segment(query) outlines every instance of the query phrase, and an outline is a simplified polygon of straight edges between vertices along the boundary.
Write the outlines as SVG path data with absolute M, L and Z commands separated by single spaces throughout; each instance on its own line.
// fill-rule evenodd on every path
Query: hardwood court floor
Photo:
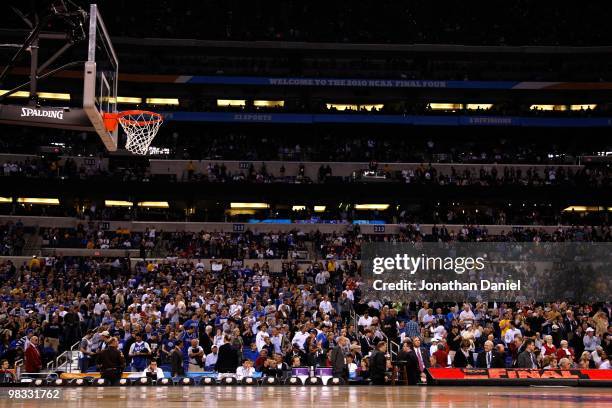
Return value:
M 612 407 L 612 390 L 608 388 L 523 387 L 372 387 L 365 386 L 353 387 L 247 387 L 239 386 L 181 387 L 134 387 L 104 387 L 62 388 L 62 397 L 58 400 L 9 400 L 4 392 L 0 401 L 0 408 L 77 407 L 125 408 L 170 407 L 243 407 L 247 408 L 280 407 L 284 408 L 314 406 L 318 408 L 341 407 L 358 408 L 372 406 L 379 408 L 407 407 L 446 408 L 475 407 L 547 408 L 588 406 L 589 408 Z

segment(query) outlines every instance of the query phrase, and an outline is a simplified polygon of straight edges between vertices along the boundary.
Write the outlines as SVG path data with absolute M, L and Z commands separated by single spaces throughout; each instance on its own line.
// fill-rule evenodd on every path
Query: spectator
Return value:
M 220 373 L 235 373 L 238 366 L 238 354 L 236 350 L 231 346 L 231 339 L 227 334 L 224 338 L 224 343 L 219 349 L 216 366 L 216 370 Z
M 218 347 L 214 344 L 211 349 L 211 353 L 207 354 L 205 359 L 204 368 L 206 371 L 210 370 L 214 370 L 218 357 Z
M 131 369 L 134 371 L 143 371 L 148 364 L 148 361 L 151 355 L 151 349 L 149 344 L 142 339 L 142 334 L 136 333 L 134 336 L 135 342 L 130 345 L 129 352 L 129 356 L 131 359 Z
M 113 386 L 121 377 L 121 374 L 125 366 L 125 359 L 122 353 L 118 349 L 118 341 L 116 337 L 111 337 L 108 343 L 108 347 L 101 352 L 97 357 L 97 363 L 101 376 Z
M 336 341 L 337 345 L 333 349 L 331 353 L 332 374 L 334 377 L 343 378 L 346 382 L 348 379 L 348 375 L 345 355 L 345 351 L 348 347 L 349 343 L 348 338 L 340 336 Z
M 492 341 L 488 340 L 484 342 L 484 351 L 478 354 L 477 359 L 477 368 L 502 368 L 506 365 L 503 360 L 503 355 L 500 355 L 497 351 L 493 349 L 494 345 Z
M 592 327 L 588 327 L 586 330 L 586 334 L 583 339 L 584 349 L 586 351 L 593 352 L 599 345 L 600 347 L 601 339 L 597 336 L 595 335 L 595 331 Z
M 453 362 L 453 367 L 460 368 L 471 368 L 473 365 L 473 360 L 472 355 L 470 351 L 471 344 L 469 340 L 465 339 L 460 342 L 460 348 L 455 354 Z
M 27 343 L 25 347 L 24 356 L 24 361 L 25 371 L 28 373 L 37 373 L 41 370 L 42 366 L 41 354 L 38 348 L 39 341 L 37 336 L 32 336 Z
M 560 347 L 556 352 L 556 356 L 559 361 L 563 358 L 569 358 L 572 363 L 575 359 L 574 353 L 573 349 L 569 347 L 568 342 L 567 340 L 562 340 L 560 343 Z
M 171 369 L 171 373 L 172 377 L 181 377 L 185 375 L 183 359 L 184 357 L 182 347 L 180 343 L 174 345 L 173 349 L 170 354 Z
M 570 359 L 568 358 L 563 358 L 559 360 L 559 368 L 563 370 L 568 370 L 572 368 L 572 363 Z
M 382 341 L 377 344 L 376 348 L 376 352 L 370 357 L 371 363 L 369 373 L 373 385 L 385 385 L 388 378 L 387 373 L 390 363 L 387 358 L 386 354 L 387 350 L 387 342 Z
M 421 337 L 415 337 L 412 339 L 413 347 L 417 359 L 419 370 L 423 375 L 425 368 L 428 368 L 430 364 L 429 353 L 426 348 L 421 346 Z
M 199 344 L 198 339 L 191 339 L 191 345 L 188 350 L 189 366 L 188 371 L 193 372 L 202 371 L 204 363 L 203 358 L 204 360 L 204 352 L 203 348 Z
M 517 368 L 537 368 L 537 359 L 534 354 L 535 344 L 532 339 L 526 339 L 524 343 L 524 351 L 519 354 L 517 361 Z
M 436 363 L 435 367 L 440 367 L 444 368 L 448 366 L 448 354 L 446 350 L 445 349 L 445 345 L 440 342 L 437 346 L 437 350 L 434 352 L 432 356 L 433 356 Z
M 236 368 L 236 376 L 239 381 L 246 377 L 253 377 L 255 374 L 255 370 L 253 366 L 253 362 L 251 360 L 245 359 L 242 364 L 242 366 Z
M 15 375 L 14 370 L 10 369 L 10 365 L 8 361 L 9 360 L 4 359 L 0 361 L 0 384 L 13 383 L 16 379 Z

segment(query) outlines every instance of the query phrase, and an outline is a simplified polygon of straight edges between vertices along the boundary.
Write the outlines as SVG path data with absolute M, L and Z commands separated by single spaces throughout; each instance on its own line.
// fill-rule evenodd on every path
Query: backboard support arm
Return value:
M 38 82 L 39 82 L 54 75 L 59 72 L 74 66 L 85 64 L 85 61 L 72 61 L 74 62 L 67 63 L 44 74 L 36 77 Z M 1 95 L 0 96 L 0 103 L 6 98 L 19 91 L 27 87 L 31 84 L 31 81 L 28 81 L 16 87 Z

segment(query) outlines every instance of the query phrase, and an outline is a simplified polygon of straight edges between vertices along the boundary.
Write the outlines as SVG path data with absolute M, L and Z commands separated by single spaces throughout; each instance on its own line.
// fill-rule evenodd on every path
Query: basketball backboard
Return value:
M 88 11 L 80 9 L 68 9 L 68 3 L 61 3 L 66 6 L 45 17 L 44 21 L 51 21 L 55 18 L 70 18 L 74 27 L 82 27 L 77 36 L 72 33 L 42 33 L 43 23 L 39 23 L 30 32 L 26 40 L 11 62 L 22 63 L 23 58 L 16 58 L 30 53 L 30 75 L 29 82 L 24 83 L 0 95 L 0 123 L 24 126 L 35 126 L 88 131 L 97 133 L 109 151 L 117 151 L 118 129 L 115 125 L 112 131 L 108 131 L 104 121 L 104 114 L 117 113 L 118 59 L 106 27 L 96 4 L 91 4 Z M 73 66 L 83 69 L 83 77 L 82 88 L 70 88 L 71 97 L 70 101 L 77 101 L 76 104 L 68 102 L 60 106 L 47 104 L 37 98 L 39 88 L 45 88 L 47 78 L 52 78 L 54 74 Z M 47 48 L 50 42 L 59 40 L 67 41 L 65 45 L 44 63 L 39 65 L 38 56 L 40 47 L 41 55 L 51 55 L 51 49 Z M 59 61 L 65 50 L 73 49 L 73 60 L 55 69 L 50 68 L 51 63 Z M 30 89 L 27 104 L 15 104 L 8 97 L 26 90 Z M 8 73 L 11 63 L 2 73 Z
M 118 127 L 108 132 L 104 122 L 104 113 L 117 113 L 117 91 L 119 68 L 118 60 L 110 38 L 96 4 L 91 4 L 89 14 L 88 38 L 87 61 L 84 68 L 83 101 L 83 108 L 96 131 L 109 151 L 117 150 Z

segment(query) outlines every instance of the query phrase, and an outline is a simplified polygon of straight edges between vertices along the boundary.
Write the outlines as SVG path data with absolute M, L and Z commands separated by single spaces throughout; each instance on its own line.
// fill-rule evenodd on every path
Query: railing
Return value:
M 386 334 L 381 330 L 380 329 L 380 334 L 382 334 L 383 338 L 383 342 L 384 340 L 387 344 L 387 350 L 390 351 L 390 340 Z
M 398 356 L 400 351 L 401 351 L 401 346 L 397 343 L 391 340 L 388 341 L 389 349 L 390 353 L 393 358 L 393 356 L 397 357 Z
M 66 365 L 66 372 L 72 372 L 72 365 L 74 357 L 74 353 L 79 345 L 80 341 L 72 345 L 70 349 L 63 352 L 53 360 L 47 364 L 47 371 L 53 371 L 59 369 L 62 365 Z
M 36 380 L 37 379 L 57 379 L 58 377 L 56 373 L 36 372 L 34 373 L 22 372 L 20 378 L 16 381 L 20 382 L 26 378 L 28 378 L 32 381 Z
M 358 325 L 358 321 L 356 311 L 355 313 L 354 309 L 351 309 L 350 312 L 350 317 L 352 320 L 355 332 L 355 333 L 359 333 Z
M 15 375 L 18 382 L 19 380 L 21 375 L 21 371 L 24 363 L 24 360 L 22 359 L 17 359 L 15 362 Z

